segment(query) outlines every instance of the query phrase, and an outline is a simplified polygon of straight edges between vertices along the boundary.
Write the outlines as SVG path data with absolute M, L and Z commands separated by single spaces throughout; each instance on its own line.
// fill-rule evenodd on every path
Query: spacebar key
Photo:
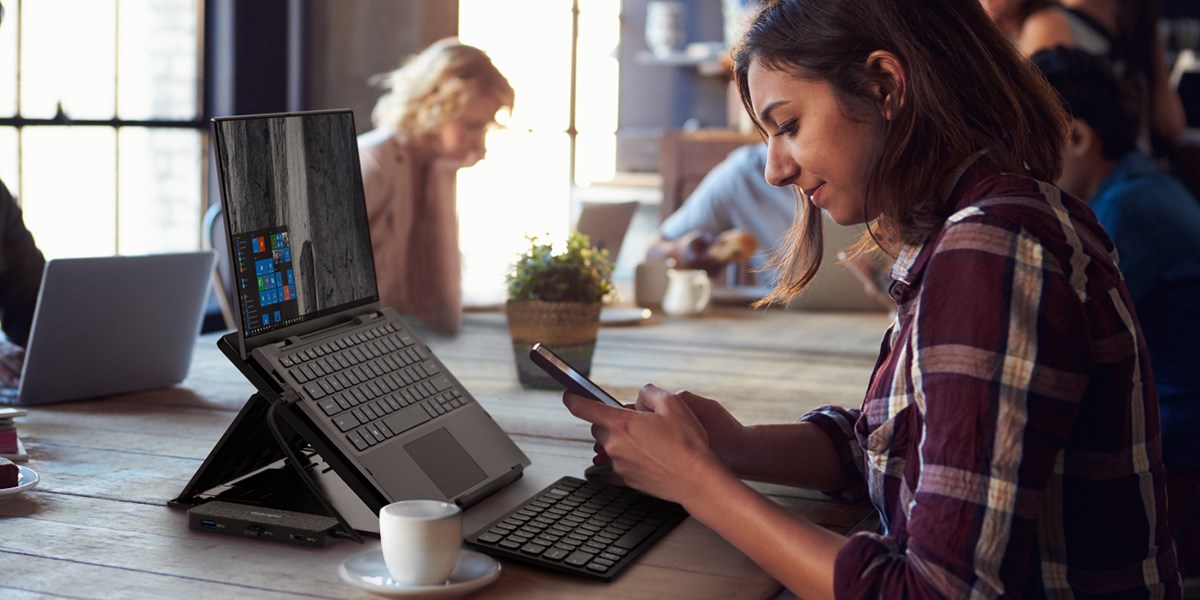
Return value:
M 425 410 L 419 406 L 414 406 L 405 410 L 395 413 L 384 418 L 383 422 L 397 435 L 403 432 L 427 421 L 431 418 Z

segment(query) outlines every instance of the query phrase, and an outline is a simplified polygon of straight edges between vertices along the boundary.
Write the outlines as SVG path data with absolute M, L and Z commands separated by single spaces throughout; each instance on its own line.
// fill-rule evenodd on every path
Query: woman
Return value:
M 457 332 L 461 316 L 461 273 L 454 187 L 455 170 L 475 164 L 485 156 L 485 135 L 500 108 L 512 108 L 514 95 L 511 86 L 482 50 L 444 38 L 383 78 L 388 91 L 378 101 L 372 115 L 376 129 L 359 137 L 359 146 L 380 302 L 416 319 L 430 329 L 444 333 Z
M 574 414 L 593 423 L 598 465 L 608 463 L 629 485 L 679 503 L 804 599 L 821 597 L 1180 596 L 1180 585 L 1165 510 L 1155 391 L 1132 304 L 1112 257 L 1112 245 L 1084 203 L 1053 188 L 1068 125 L 1053 93 L 973 0 L 786 0 L 768 4 L 755 18 L 734 55 L 742 100 L 768 141 L 767 180 L 802 191 L 801 214 L 779 259 L 785 275 L 770 300 L 787 300 L 809 283 L 820 259 L 820 207 L 841 224 L 867 223 L 871 236 L 897 254 L 890 291 L 899 312 L 883 343 L 861 410 L 822 407 L 793 424 L 744 427 L 714 400 L 645 385 L 633 411 L 607 407 L 568 393 L 563 400 Z M 841 494 L 867 493 L 881 515 L 884 531 L 843 537 L 796 517 L 741 482 L 741 478 L 795 485 Z

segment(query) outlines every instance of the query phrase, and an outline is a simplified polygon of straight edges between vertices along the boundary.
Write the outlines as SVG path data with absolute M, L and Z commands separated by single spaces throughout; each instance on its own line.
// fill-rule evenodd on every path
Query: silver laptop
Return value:
M 0 401 L 28 406 L 172 386 L 186 377 L 211 285 L 215 254 L 210 251 L 136 256 L 53 259 L 46 263 L 18 389 L 4 389 Z
M 863 229 L 858 226 L 842 226 L 833 221 L 826 212 L 823 230 L 824 244 L 822 260 L 817 276 L 806 290 L 789 304 L 788 308 L 802 310 L 853 311 L 884 311 L 888 308 L 865 292 L 863 282 L 845 266 L 839 263 L 838 252 L 848 247 L 861 237 Z
M 639 204 L 636 200 L 628 202 L 583 202 L 576 226 L 577 231 L 588 236 L 593 246 L 608 250 L 610 263 L 616 265 L 623 241 Z
M 518 478 L 530 461 L 393 309 L 380 307 L 352 112 L 339 110 L 220 118 L 213 119 L 215 149 L 236 291 L 238 328 L 236 349 L 223 348 L 241 370 L 330 464 L 373 513 L 391 501 L 415 498 L 442 498 L 468 506 Z
M 866 293 L 862 282 L 845 266 L 839 263 L 838 252 L 850 246 L 862 235 L 862 227 L 838 225 L 826 212 L 823 230 L 823 254 L 818 273 L 810 285 L 787 305 L 787 309 L 817 311 L 885 311 L 889 308 Z M 713 288 L 713 301 L 717 303 L 747 305 L 771 293 L 771 287 L 766 284 L 745 286 L 718 286 Z

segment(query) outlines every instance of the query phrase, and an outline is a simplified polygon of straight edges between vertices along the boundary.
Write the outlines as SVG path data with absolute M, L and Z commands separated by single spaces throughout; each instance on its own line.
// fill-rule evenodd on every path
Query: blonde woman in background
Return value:
M 376 129 L 359 137 L 360 157 L 380 301 L 438 333 L 455 333 L 461 321 L 461 267 L 456 210 L 454 175 L 459 168 L 472 166 L 486 156 L 485 135 L 500 109 L 511 109 L 515 92 L 483 51 L 450 38 L 436 42 L 395 71 L 379 76 L 387 91 L 378 101 L 371 116 Z

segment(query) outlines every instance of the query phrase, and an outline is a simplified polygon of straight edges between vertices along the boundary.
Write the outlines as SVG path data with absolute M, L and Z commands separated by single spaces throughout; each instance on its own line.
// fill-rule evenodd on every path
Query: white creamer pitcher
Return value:
M 699 314 L 707 308 L 711 297 L 711 283 L 705 271 L 698 269 L 670 269 L 668 273 L 668 286 L 662 302 L 663 312 L 671 316 L 683 316 Z

